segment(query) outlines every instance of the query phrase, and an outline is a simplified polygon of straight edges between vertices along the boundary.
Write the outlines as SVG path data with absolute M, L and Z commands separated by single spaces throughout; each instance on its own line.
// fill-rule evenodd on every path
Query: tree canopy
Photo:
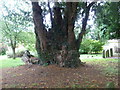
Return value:
M 120 2 L 104 2 L 102 3 L 98 3 L 98 4 L 95 8 L 95 14 L 96 18 L 95 16 L 95 21 L 98 27 L 99 32 L 97 32 L 103 34 L 98 36 L 102 37 L 101 38 L 109 40 L 107 39 L 116 39 L 114 38 L 119 39 L 120 37 Z
M 30 16 L 31 16 L 29 11 L 21 10 L 21 9 L 18 4 L 14 4 L 14 8 L 15 7 L 18 9 L 13 8 L 13 6 L 8 6 L 7 3 L 3 2 L 2 7 L 2 18 L 0 22 L 1 23 L 0 30 L 2 31 L 0 31 L 2 34 L 2 39 L 3 37 L 5 41 L 3 42 L 7 42 L 10 46 L 13 52 L 13 58 L 15 58 L 15 50 L 18 44 L 19 43 L 21 42 L 23 38 L 21 37 L 21 33 L 24 31 L 28 31 L 28 27 L 30 27 L 32 19 Z

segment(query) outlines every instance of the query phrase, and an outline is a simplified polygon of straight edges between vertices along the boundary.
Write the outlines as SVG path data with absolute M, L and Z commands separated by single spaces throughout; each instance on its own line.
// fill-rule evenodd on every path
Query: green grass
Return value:
M 117 75 L 118 73 L 118 60 L 120 62 L 118 59 L 107 59 L 109 58 L 105 59 L 107 58 L 103 58 L 102 59 L 101 54 L 96 54 L 98 55 L 93 54 L 95 55 L 92 54 L 93 57 L 92 58 L 90 54 L 85 55 L 87 54 L 83 55 L 81 55 L 82 59 L 80 59 L 84 62 L 86 62 L 86 64 L 94 65 L 95 67 L 95 65 L 100 67 L 96 69 L 98 69 L 102 70 L 105 75 Z M 12 67 L 21 66 L 19 65 L 24 65 L 24 62 L 22 62 L 21 58 L 16 58 L 15 60 L 11 58 L 3 58 L 1 59 L 0 57 L 0 68 Z M 85 58 L 89 56 L 91 58 Z
M 105 74 L 107 76 L 113 76 L 118 75 L 118 62 L 120 62 L 118 59 L 102 58 L 97 58 L 99 59 L 95 58 L 96 59 L 91 58 L 89 59 L 82 59 L 83 62 L 86 62 L 86 64 L 95 65 L 100 67 L 96 69 L 98 69 L 102 70 L 103 74 Z
M 102 58 L 102 54 L 81 54 L 80 57 L 82 59 L 90 58 L 88 59 L 93 58 Z
M 0 68 L 12 67 L 21 66 L 19 65 L 24 65 L 24 62 L 22 62 L 21 58 L 11 59 L 13 58 L 7 58 L 0 60 Z
M 91 82 L 92 81 L 85 81 L 84 83 L 80 84 L 75 84 L 71 85 L 71 88 L 95 88 L 99 87 L 99 84 Z

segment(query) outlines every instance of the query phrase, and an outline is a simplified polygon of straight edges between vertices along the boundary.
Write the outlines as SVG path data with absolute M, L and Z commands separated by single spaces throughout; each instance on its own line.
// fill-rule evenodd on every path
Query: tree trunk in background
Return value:
M 15 40 L 12 40 L 10 37 L 10 41 L 12 52 L 13 52 L 13 56 L 12 56 L 14 60 L 16 57 L 16 51 L 15 53 L 16 45 L 16 37 Z
M 17 58 L 16 57 L 15 48 L 12 48 L 13 54 L 13 59 Z
M 77 10 L 78 2 L 66 2 L 66 7 L 64 10 L 64 17 L 62 17 L 61 8 L 56 5 L 60 3 L 57 3 L 56 1 L 55 6 L 52 14 L 49 3 L 48 4 L 49 9 L 51 13 L 49 14 L 52 15 L 54 15 L 54 18 L 51 16 L 51 20 L 52 28 L 48 31 L 46 30 L 44 25 L 43 23 L 42 10 L 38 3 L 39 2 L 32 2 L 33 18 L 35 27 L 36 41 L 36 49 L 38 53 L 38 55 L 42 63 L 42 64 L 47 63 L 57 64 L 62 67 L 77 67 L 79 66 L 81 62 L 79 58 L 79 53 L 78 42 L 80 42 L 80 40 L 78 40 L 75 38 L 74 27 L 77 14 Z M 81 34 L 83 35 L 85 31 L 87 20 L 89 15 L 89 11 L 90 9 L 87 10 L 85 14 L 86 14 L 85 18 L 84 18 L 82 30 Z M 79 39 L 81 39 L 83 38 L 79 36 Z

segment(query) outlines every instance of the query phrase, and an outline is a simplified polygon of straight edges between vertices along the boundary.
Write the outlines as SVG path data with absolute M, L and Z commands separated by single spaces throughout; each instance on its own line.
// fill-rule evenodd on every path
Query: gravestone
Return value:
M 107 42 L 103 47 L 103 58 L 112 57 L 120 57 L 120 46 L 119 48 L 120 44 L 120 39 L 111 39 L 113 40 L 108 40 Z

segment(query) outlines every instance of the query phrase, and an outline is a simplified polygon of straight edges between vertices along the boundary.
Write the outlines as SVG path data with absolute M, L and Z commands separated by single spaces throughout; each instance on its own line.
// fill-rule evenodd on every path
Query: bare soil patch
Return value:
M 79 66 L 81 67 L 70 69 L 72 68 L 62 68 L 55 65 L 51 65 L 44 67 L 45 66 L 33 65 L 25 65 L 17 67 L 10 68 L 6 68 L 2 69 L 2 88 L 60 88 L 73 87 L 75 85 L 79 85 L 82 89 L 83 87 L 88 88 L 104 88 L 107 82 L 113 81 L 116 85 L 117 88 L 118 86 L 118 76 L 111 77 L 107 77 L 102 74 L 101 75 L 101 71 L 94 67 L 94 66 L 86 64 L 85 66 Z

